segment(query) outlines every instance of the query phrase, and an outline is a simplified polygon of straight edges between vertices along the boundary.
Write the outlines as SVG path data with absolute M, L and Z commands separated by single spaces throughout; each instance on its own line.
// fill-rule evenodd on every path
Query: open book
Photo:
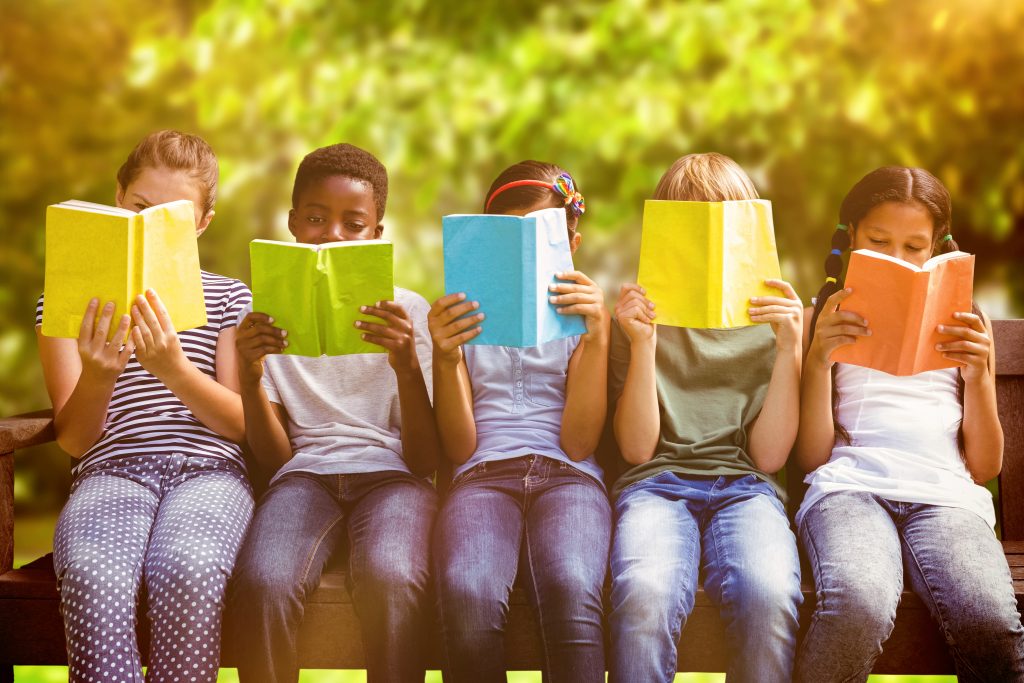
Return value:
M 526 347 L 585 333 L 587 328 L 581 315 L 560 315 L 549 301 L 549 285 L 556 283 L 555 273 L 573 270 L 564 208 L 549 208 L 522 216 L 506 215 L 451 215 L 443 217 L 445 293 L 465 292 L 469 301 L 478 301 L 485 318 L 482 324 L 483 332 L 469 342 L 470 344 Z
M 842 309 L 856 312 L 868 321 L 871 336 L 859 337 L 855 343 L 837 348 L 830 360 L 877 369 L 895 375 L 910 375 L 925 371 L 960 366 L 956 362 L 945 359 L 935 345 L 955 338 L 936 332 L 938 324 L 961 325 L 951 314 L 972 311 L 974 256 L 960 251 L 945 253 L 930 259 L 920 268 L 900 259 L 870 250 L 857 250 L 851 254 L 845 285 L 853 291 L 841 305 Z
M 137 213 L 116 207 L 73 200 L 47 207 L 46 219 L 46 244 L 44 302 L 42 334 L 53 337 L 78 337 L 86 305 L 94 297 L 99 297 L 101 308 L 108 300 L 116 303 L 110 334 L 112 338 L 121 315 L 127 313 L 136 296 L 152 288 L 162 300 L 177 331 L 203 326 L 207 322 L 199 260 L 193 202 L 180 200 L 151 207 Z
M 253 302 L 253 310 L 275 318 L 274 325 L 288 332 L 285 354 L 306 356 L 337 355 L 387 352 L 381 347 L 361 340 L 362 331 L 354 326 L 356 319 L 380 323 L 380 319 L 361 314 L 358 307 L 394 299 L 392 243 L 381 240 L 359 240 L 335 242 L 321 245 L 263 240 L 253 240 L 250 244 Z
M 765 285 L 764 280 L 781 278 L 773 226 L 771 204 L 765 200 L 748 200 L 717 202 L 702 202 L 649 200 L 645 202 L 638 283 L 647 290 L 646 297 L 657 305 L 657 324 L 695 328 L 728 328 L 754 325 L 747 312 L 750 298 L 756 296 L 781 296 L 780 292 Z

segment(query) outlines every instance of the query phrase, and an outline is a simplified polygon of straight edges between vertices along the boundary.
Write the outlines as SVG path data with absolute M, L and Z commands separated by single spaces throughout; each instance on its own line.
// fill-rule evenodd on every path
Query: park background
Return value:
M 384 237 L 396 242 L 395 281 L 432 299 L 442 292 L 440 215 L 479 211 L 488 184 L 503 167 L 527 157 L 556 162 L 573 172 L 588 200 L 577 266 L 596 277 L 612 303 L 619 283 L 635 278 L 642 205 L 671 161 L 687 152 L 718 151 L 734 157 L 750 174 L 763 197 L 772 200 L 783 272 L 807 303 L 822 283 L 822 265 L 841 199 L 854 182 L 878 165 L 897 164 L 927 167 L 947 185 L 953 197 L 953 233 L 963 249 L 977 254 L 976 299 L 992 317 L 1021 317 L 1024 307 L 1024 3 L 995 0 L 731 0 L 671 3 L 642 0 L 476 2 L 405 0 L 383 3 L 326 0 L 125 2 L 116 0 L 0 1 L 0 416 L 48 407 L 36 353 L 32 313 L 43 282 L 45 206 L 70 198 L 113 204 L 115 172 L 135 143 L 151 130 L 176 127 L 208 139 L 220 158 L 221 182 L 216 220 L 199 242 L 204 268 L 249 281 L 247 243 L 254 238 L 289 239 L 285 224 L 294 170 L 305 152 L 343 140 L 371 150 L 389 167 L 391 182 Z M 48 552 L 54 519 L 69 486 L 68 457 L 52 446 L 18 454 L 16 564 Z M 23 668 L 18 680 L 60 680 L 66 670 Z M 303 681 L 360 681 L 363 674 L 310 673 Z M 685 675 L 680 681 L 719 681 L 721 676 Z

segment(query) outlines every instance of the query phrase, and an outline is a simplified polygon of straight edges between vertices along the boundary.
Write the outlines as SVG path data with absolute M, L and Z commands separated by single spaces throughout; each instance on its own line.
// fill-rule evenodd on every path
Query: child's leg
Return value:
M 240 655 L 239 676 L 241 680 L 268 683 L 294 682 L 298 680 L 297 639 L 306 600 L 319 584 L 323 569 L 344 533 L 344 514 L 336 493 L 341 475 L 284 474 L 262 496 L 238 559 L 235 575 L 232 581 L 230 617 L 231 636 Z
M 109 466 L 82 476 L 78 481 L 57 523 L 54 545 L 54 561 L 60 596 L 60 606 L 64 621 L 69 668 L 70 681 L 142 681 L 142 665 L 136 637 L 137 607 L 144 555 L 158 504 L 157 492 L 142 479 L 126 476 Z M 157 468 L 139 461 L 135 466 Z
M 430 536 L 437 508 L 437 495 L 430 483 L 399 471 L 353 475 L 348 477 L 353 483 L 343 496 L 356 500 L 349 513 L 350 581 L 353 603 L 361 625 L 369 681 L 423 681 L 425 673 L 424 648 L 425 634 L 430 632 L 429 575 L 429 550 Z
M 506 680 L 504 634 L 509 608 L 509 600 L 517 570 L 524 525 L 522 502 L 523 477 L 522 458 L 511 461 L 482 463 L 456 481 L 438 515 L 433 537 L 433 568 L 443 637 L 446 683 L 487 683 Z
M 603 589 L 607 572 L 611 527 L 611 510 L 604 487 L 566 463 L 545 459 L 544 464 L 548 470 L 545 483 L 528 491 L 526 522 L 521 568 L 538 617 L 543 648 L 545 680 L 551 682 L 584 683 L 589 681 L 604 682 Z
M 609 680 L 614 683 L 673 681 L 677 667 L 677 644 L 685 620 L 692 610 L 698 581 L 700 536 L 695 514 L 690 510 L 688 497 L 697 498 L 700 491 L 679 484 L 676 475 L 664 473 L 631 485 L 619 495 L 615 505 L 616 522 L 610 557 L 611 589 Z
M 253 506 L 251 488 L 241 467 L 219 459 L 177 456 L 163 482 L 164 494 L 158 510 L 145 560 L 144 573 L 151 626 L 151 641 L 147 681 L 215 681 L 219 670 L 221 626 L 227 581 L 235 564 L 236 556 L 250 522 Z
M 738 479 L 718 478 L 712 491 L 710 518 L 702 534 L 702 563 L 705 569 L 704 586 L 711 600 L 722 606 L 722 615 L 733 649 L 727 676 L 730 681 L 791 682 L 799 620 L 798 607 L 802 601 L 799 560 L 796 542 L 783 506 L 771 485 L 751 475 Z
M 900 504 L 900 509 L 907 512 L 902 518 L 903 556 L 910 585 L 922 599 L 941 626 L 952 652 L 960 681 L 1024 681 L 1024 631 L 1018 611 L 1010 573 L 1002 548 L 988 524 L 975 513 L 963 509 L 926 505 Z
M 798 652 L 794 680 L 810 683 L 827 683 L 831 681 L 865 681 L 892 630 L 903 584 L 903 569 L 898 532 L 885 502 L 866 492 L 840 492 L 827 495 L 805 513 L 800 526 L 800 536 L 814 573 L 817 601 L 811 624 Z

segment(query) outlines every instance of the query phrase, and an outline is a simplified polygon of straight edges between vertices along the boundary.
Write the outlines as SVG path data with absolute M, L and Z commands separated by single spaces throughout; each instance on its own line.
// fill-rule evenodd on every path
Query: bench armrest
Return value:
M 0 454 L 7 454 L 23 448 L 48 442 L 55 439 L 53 428 L 52 409 L 39 411 L 0 419 Z

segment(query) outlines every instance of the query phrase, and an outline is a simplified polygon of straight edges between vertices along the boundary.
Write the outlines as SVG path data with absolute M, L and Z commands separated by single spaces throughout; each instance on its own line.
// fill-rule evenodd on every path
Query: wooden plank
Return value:
M 1001 375 L 1009 375 L 1024 376 L 1024 319 L 1008 319 L 1004 320 L 992 320 L 994 338 L 996 349 L 996 363 L 997 373 Z
M 1004 436 L 1003 466 L 999 479 L 1001 508 L 1000 513 L 1002 537 L 1006 541 L 1024 541 L 1024 505 L 1020 502 L 1024 494 L 1024 376 L 1001 376 L 997 376 L 998 410 Z
M 55 437 L 52 426 L 52 410 L 49 409 L 0 419 L 0 453 L 8 453 L 31 446 L 53 441 Z
M 12 453 L 0 453 L 0 575 L 10 570 L 13 566 L 14 534 L 14 459 Z

